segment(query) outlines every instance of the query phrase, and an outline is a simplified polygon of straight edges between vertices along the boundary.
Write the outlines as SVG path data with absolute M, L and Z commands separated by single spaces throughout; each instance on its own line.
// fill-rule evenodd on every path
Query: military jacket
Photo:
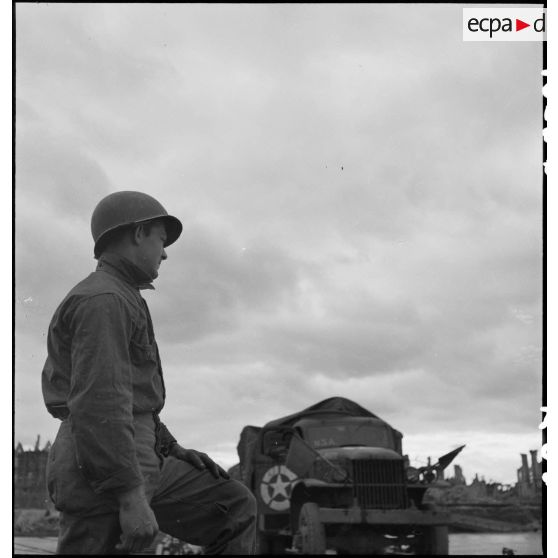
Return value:
M 125 492 L 144 482 L 137 454 L 134 426 L 139 417 L 152 416 L 156 442 L 153 450 L 159 457 L 167 455 L 171 445 L 176 441 L 158 418 L 165 401 L 165 390 L 159 354 L 147 305 L 140 293 L 141 288 L 152 288 L 149 276 L 128 260 L 113 253 L 106 253 L 100 257 L 96 270 L 72 289 L 56 310 L 49 326 L 47 343 L 48 355 L 42 374 L 42 389 L 46 407 L 53 416 L 69 422 L 75 450 L 77 466 L 96 494 Z

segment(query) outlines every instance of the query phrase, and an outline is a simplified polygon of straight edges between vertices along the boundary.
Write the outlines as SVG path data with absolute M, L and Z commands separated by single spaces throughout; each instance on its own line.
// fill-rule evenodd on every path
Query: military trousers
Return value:
M 146 494 L 161 531 L 191 544 L 204 547 L 204 554 L 226 554 L 247 555 L 255 553 L 256 519 L 256 500 L 245 485 L 233 479 L 216 478 L 206 469 L 200 470 L 188 463 L 172 457 L 164 458 L 162 464 L 153 451 L 152 429 L 147 420 L 138 420 L 136 425 L 137 452 L 145 482 Z M 114 548 L 120 539 L 119 506 L 114 496 L 95 494 L 75 461 L 75 450 L 69 426 L 66 420 L 62 425 L 49 454 L 47 474 L 50 495 L 60 513 L 60 528 L 57 554 L 123 554 Z
M 170 457 L 165 460 L 162 470 L 161 482 L 150 503 L 161 531 L 191 544 L 203 546 L 205 554 L 221 554 L 244 555 L 255 554 L 255 499 L 244 485 L 234 480 L 216 479 L 206 470 L 200 471 L 189 464 Z M 60 512 L 60 531 L 57 550 L 57 554 L 119 554 L 114 546 L 119 542 L 121 531 L 117 512 L 92 516 L 76 515 Z

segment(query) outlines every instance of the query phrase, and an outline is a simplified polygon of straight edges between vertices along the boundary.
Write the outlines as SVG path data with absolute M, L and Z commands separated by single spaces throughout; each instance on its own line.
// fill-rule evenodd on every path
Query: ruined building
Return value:
M 466 485 L 466 482 L 461 466 L 456 464 L 455 466 L 454 464 L 454 476 L 452 479 L 452 484 L 457 485 Z
M 46 466 L 51 445 L 49 441 L 41 450 L 40 447 L 40 438 L 39 436 L 33 450 L 24 450 L 20 442 L 14 450 L 13 461 L 14 487 L 14 508 L 31 509 L 31 508 L 46 509 L 53 507 L 48 495 L 46 484 Z
M 542 463 L 537 463 L 537 450 L 530 450 L 530 464 L 527 455 L 523 453 L 521 455 L 521 467 L 517 469 L 517 493 L 520 498 L 530 498 L 540 496 L 542 491 Z

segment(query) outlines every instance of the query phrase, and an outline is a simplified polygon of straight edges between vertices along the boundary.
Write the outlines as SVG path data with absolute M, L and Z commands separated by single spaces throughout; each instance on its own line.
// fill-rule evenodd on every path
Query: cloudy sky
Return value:
M 466 443 L 458 459 L 469 482 L 476 472 L 488 480 L 515 483 L 521 454 L 540 447 L 542 280 L 542 46 L 527 42 L 462 42 L 462 5 L 287 4 L 233 5 L 183 4 L 17 4 L 16 9 L 16 314 L 15 437 L 25 445 L 54 438 L 58 424 L 44 409 L 40 387 L 48 322 L 64 294 L 95 267 L 89 226 L 92 209 L 103 196 L 117 190 L 141 190 L 156 197 L 185 224 L 182 238 L 170 247 L 153 292 L 144 293 L 153 315 L 169 395 L 162 418 L 183 445 L 206 451 L 227 468 L 236 462 L 236 445 L 243 425 L 259 425 L 337 394 L 357 401 L 404 433 L 404 450 L 416 466 Z

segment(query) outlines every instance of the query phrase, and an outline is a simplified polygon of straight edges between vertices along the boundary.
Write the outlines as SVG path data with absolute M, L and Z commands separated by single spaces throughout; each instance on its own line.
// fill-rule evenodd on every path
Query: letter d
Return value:
M 545 32 L 545 14 L 543 13 L 542 17 L 535 20 L 533 27 L 536 32 Z M 539 23 L 541 23 L 542 27 L 540 28 L 538 27 Z

